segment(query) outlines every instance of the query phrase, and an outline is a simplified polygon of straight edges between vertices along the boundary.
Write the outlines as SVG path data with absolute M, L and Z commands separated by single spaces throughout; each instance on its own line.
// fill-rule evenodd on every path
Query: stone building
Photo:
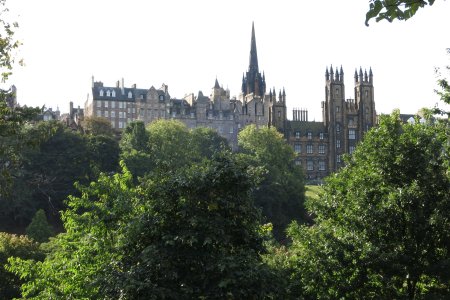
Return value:
M 164 84 L 158 89 L 152 86 L 148 89 L 138 88 L 134 85 L 125 88 L 123 79 L 114 86 L 107 86 L 92 79 L 91 97 L 85 102 L 85 116 L 95 116 L 107 118 L 115 129 L 122 130 L 130 121 L 141 120 L 146 124 L 158 119 L 174 119 L 182 121 L 190 128 L 200 127 L 211 127 L 228 139 L 233 148 L 237 149 L 237 135 L 240 129 L 251 124 L 258 126 L 273 126 L 283 133 L 288 143 L 292 145 L 296 155 L 295 163 L 303 166 L 307 179 L 319 180 L 342 166 L 341 156 L 346 153 L 352 153 L 366 131 L 376 124 L 376 117 L 372 70 L 355 72 L 354 99 L 346 99 L 343 69 L 326 68 L 325 77 L 325 99 L 322 103 L 323 122 L 309 122 L 307 110 L 294 109 L 292 120 L 287 120 L 286 93 L 284 88 L 277 93 L 275 89 L 266 90 L 265 74 L 260 72 L 259 68 L 254 25 L 252 25 L 249 65 L 248 70 L 243 74 L 241 90 L 238 97 L 230 97 L 230 91 L 220 86 L 217 77 L 209 96 L 204 95 L 200 90 L 197 95 L 190 94 L 180 99 L 170 97 L 168 86 Z
M 220 135 L 228 139 L 233 148 L 237 149 L 237 135 L 240 129 L 250 124 L 261 126 L 273 125 L 283 131 L 286 121 L 286 95 L 284 90 L 279 92 L 278 101 L 274 90 L 266 93 L 265 76 L 259 70 L 254 26 L 252 26 L 249 67 L 242 79 L 242 89 L 238 98 L 230 96 L 230 91 L 220 86 L 217 77 L 209 97 L 199 91 L 197 96 L 190 94 L 181 99 L 170 97 L 168 86 L 164 84 L 158 89 L 152 86 L 148 89 L 137 88 L 135 84 L 126 88 L 123 79 L 114 86 L 107 86 L 92 79 L 92 88 L 91 95 L 85 103 L 85 115 L 103 117 L 110 120 L 112 127 L 120 130 L 124 129 L 129 122 L 136 120 L 141 120 L 146 124 L 158 119 L 174 119 L 184 122 L 189 128 L 202 127 L 209 127 L 218 131 Z

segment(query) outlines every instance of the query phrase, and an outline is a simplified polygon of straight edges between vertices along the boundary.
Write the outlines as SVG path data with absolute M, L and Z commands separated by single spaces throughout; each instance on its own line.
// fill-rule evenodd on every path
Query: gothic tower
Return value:
M 361 137 L 372 127 L 376 125 L 376 114 L 374 98 L 373 74 L 371 67 L 369 70 L 369 76 L 366 70 L 362 73 L 362 68 L 359 69 L 359 75 L 355 69 L 355 100 L 358 112 L 358 136 Z
M 252 22 L 251 46 L 248 71 L 246 73 L 243 77 L 242 82 L 242 93 L 244 98 L 247 95 L 252 93 L 256 96 L 263 98 L 265 94 L 266 88 L 265 77 L 263 73 L 263 75 L 259 72 L 257 52 L 254 25 Z
M 326 67 L 325 78 L 326 83 L 325 90 L 325 101 L 322 102 L 322 109 L 324 125 L 328 133 L 329 143 L 329 153 L 328 168 L 330 171 L 334 171 L 340 166 L 341 162 L 340 157 L 344 153 L 345 149 L 344 141 L 345 137 L 344 125 L 345 123 L 345 97 L 344 74 L 342 67 L 334 73 L 332 65 L 329 70 Z

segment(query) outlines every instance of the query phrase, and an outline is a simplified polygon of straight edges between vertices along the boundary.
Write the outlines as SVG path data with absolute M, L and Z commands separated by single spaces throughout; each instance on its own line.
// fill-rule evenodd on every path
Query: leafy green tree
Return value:
M 277 290 L 277 279 L 272 271 L 262 262 L 259 254 L 264 251 L 259 230 L 259 215 L 250 196 L 250 190 L 254 184 L 253 179 L 248 176 L 245 166 L 236 163 L 229 154 L 221 154 L 208 161 L 178 170 L 171 176 L 153 178 L 145 183 L 142 192 L 150 198 L 137 207 L 142 213 L 137 222 L 131 224 L 124 249 L 127 254 L 121 262 L 122 272 L 116 275 L 115 284 L 105 285 L 111 288 L 109 297 L 116 298 L 122 294 L 126 299 L 156 299 L 235 298 L 239 299 L 254 298 L 270 298 L 281 292 Z
M 280 293 L 278 276 L 261 260 L 260 254 L 264 251 L 259 226 L 259 214 L 250 197 L 250 190 L 254 185 L 253 178 L 249 176 L 247 166 L 235 162 L 230 155 L 222 155 L 211 160 L 177 170 L 163 176 L 151 176 L 138 188 L 134 188 L 132 177 L 128 171 L 112 176 L 101 175 L 98 181 L 84 187 L 80 186 L 82 197 L 70 197 L 69 208 L 63 215 L 66 232 L 59 235 L 49 243 L 52 251 L 43 262 L 13 258 L 9 259 L 8 269 L 26 281 L 22 286 L 22 297 L 28 299 L 88 299 L 111 298 L 135 299 L 250 298 L 273 298 Z
M 124 162 L 127 167 L 134 176 L 135 178 L 144 176 L 147 173 L 151 171 L 153 167 L 149 147 L 149 132 L 146 130 L 144 122 L 140 121 L 135 121 L 129 123 L 122 134 L 120 145 L 120 157 Z
M 50 223 L 55 226 L 59 225 L 59 211 L 67 208 L 63 202 L 66 197 L 77 192 L 74 186 L 75 182 L 87 183 L 90 176 L 90 157 L 88 152 L 87 141 L 86 137 L 64 127 L 64 125 L 56 121 L 54 122 L 42 122 L 28 132 L 28 135 L 48 135 L 48 137 L 42 141 L 38 147 L 31 149 L 24 154 L 24 161 L 23 165 L 24 179 L 32 191 L 32 197 L 37 208 L 42 208 L 47 212 Z
M 8 271 L 4 268 L 9 257 L 19 257 L 22 259 L 33 259 L 37 261 L 44 259 L 44 254 L 39 248 L 39 244 L 28 238 L 29 237 L 0 232 L 0 299 L 12 299 L 20 296 L 20 287 L 23 282 L 19 277 Z
M 401 20 L 407 20 L 415 15 L 419 8 L 422 8 L 428 5 L 430 6 L 434 4 L 435 0 L 370 0 L 369 10 L 366 15 L 366 24 L 368 27 L 368 22 L 374 17 L 376 21 L 385 20 L 391 22 L 396 19 Z
M 230 151 L 231 149 L 226 138 L 219 135 L 217 131 L 211 128 L 203 127 L 198 127 L 190 131 L 191 139 L 191 145 L 193 152 L 201 158 L 206 158 L 210 159 L 213 155 L 219 152 L 226 151 Z
M 28 227 L 26 229 L 26 233 L 28 237 L 39 243 L 47 242 L 49 238 L 53 235 L 53 228 L 49 225 L 44 209 L 39 209 L 36 213 Z
M 113 172 L 118 171 L 119 167 L 119 156 L 120 150 L 118 141 L 114 137 L 103 135 L 92 135 L 87 137 L 87 150 L 89 154 L 90 164 L 90 172 L 94 177 L 94 179 L 97 178 L 100 172 Z
M 259 168 L 263 173 L 261 182 L 259 186 L 254 192 L 255 202 L 257 206 L 262 208 L 262 213 L 266 220 L 273 223 L 274 229 L 274 233 L 277 239 L 285 238 L 284 231 L 286 227 L 292 220 L 305 221 L 304 198 L 305 191 L 303 173 L 300 167 L 296 166 L 293 162 L 295 155 L 291 146 L 286 143 L 282 135 L 273 127 L 256 128 L 253 124 L 245 127 L 239 134 L 238 139 L 239 146 L 241 150 L 241 158 L 254 168 Z
M 81 193 L 80 197 L 69 196 L 68 209 L 62 214 L 66 233 L 60 234 L 46 245 L 51 250 L 43 262 L 13 258 L 9 259 L 8 269 L 23 278 L 25 282 L 22 286 L 22 297 L 26 299 L 97 299 L 104 298 L 101 292 L 102 286 L 100 282 L 105 282 L 110 267 L 114 269 L 123 253 L 119 252 L 120 246 L 128 237 L 124 232 L 131 221 L 132 203 L 136 202 L 136 192 L 132 185 L 132 175 L 125 169 L 123 173 L 119 173 L 112 176 L 101 174 L 97 182 L 92 183 L 88 186 L 77 185 Z
M 345 167 L 338 173 L 329 177 L 321 199 L 311 199 L 307 206 L 316 217 L 314 226 L 310 227 L 293 225 L 288 232 L 293 241 L 291 248 L 291 260 L 293 284 L 304 290 L 309 297 L 325 299 L 443 299 L 450 294 L 450 277 L 448 271 L 450 264 L 450 221 L 448 212 L 450 208 L 450 189 L 449 128 L 446 122 L 406 124 L 401 123 L 398 113 L 381 118 L 380 126 L 370 131 L 351 157 L 347 158 Z
M 153 122 L 148 125 L 147 129 L 149 133 L 149 140 L 148 145 L 150 157 L 154 168 L 158 171 L 164 172 L 182 167 L 188 165 L 192 162 L 193 150 L 189 147 L 190 143 L 190 136 L 188 128 L 182 122 L 175 120 L 164 120 L 160 119 Z
M 101 117 L 92 116 L 90 117 L 86 117 L 83 122 L 83 127 L 85 132 L 91 135 L 101 135 L 112 136 L 114 135 L 114 131 L 109 120 L 107 118 Z

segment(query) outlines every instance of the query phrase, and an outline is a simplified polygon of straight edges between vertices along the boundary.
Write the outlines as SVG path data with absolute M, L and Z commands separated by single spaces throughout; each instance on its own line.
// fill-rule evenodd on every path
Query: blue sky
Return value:
M 367 28 L 364 23 L 368 1 L 355 0 L 289 1 L 252 1 L 169 0 L 163 1 L 118 1 L 88 0 L 68 1 L 44 0 L 6 0 L 10 18 L 18 21 L 20 26 L 17 35 L 23 43 L 18 56 L 24 59 L 26 67 L 16 67 L 9 83 L 18 87 L 18 97 L 20 104 L 58 108 L 67 113 L 69 100 L 82 107 L 90 91 L 91 76 L 107 85 L 113 85 L 123 77 L 127 86 L 134 84 L 141 88 L 160 87 L 162 83 L 168 84 L 171 96 L 178 97 L 201 90 L 209 95 L 217 75 L 219 83 L 230 89 L 232 95 L 238 95 L 243 72 L 247 70 L 250 47 L 251 23 L 255 22 L 256 37 L 260 70 L 265 72 L 267 85 L 277 90 L 284 87 L 286 91 L 290 118 L 292 107 L 308 108 L 310 119 L 321 120 L 320 102 L 324 100 L 324 73 L 327 66 L 343 66 L 346 86 L 346 98 L 353 98 L 353 76 L 355 68 L 373 68 L 377 113 L 388 113 L 397 108 L 406 113 L 413 113 L 422 107 L 433 106 L 439 100 L 433 91 L 436 87 L 435 67 L 450 65 L 450 56 L 446 55 L 445 47 L 450 47 L 448 40 L 450 1 L 437 1 L 433 6 L 421 9 L 412 20 L 390 23 L 372 21 Z

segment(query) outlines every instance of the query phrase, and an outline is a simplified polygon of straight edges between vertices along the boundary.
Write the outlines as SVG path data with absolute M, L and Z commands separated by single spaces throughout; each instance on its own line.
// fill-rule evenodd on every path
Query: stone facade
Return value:
M 266 91 L 265 74 L 259 71 L 254 25 L 252 27 L 249 66 L 242 78 L 242 87 L 238 97 L 230 97 L 230 91 L 221 87 L 217 79 L 208 98 L 200 90 L 197 95 L 190 94 L 181 99 L 170 97 L 168 86 L 164 84 L 159 88 L 140 89 L 135 86 L 125 87 L 123 79 L 114 86 L 106 86 L 101 82 L 96 82 L 92 77 L 92 95 L 85 104 L 85 115 L 103 117 L 111 121 L 112 127 L 122 131 L 130 121 L 141 120 L 146 124 L 158 119 L 174 119 L 182 121 L 190 128 L 200 127 L 209 127 L 217 130 L 219 134 L 228 139 L 233 148 L 237 150 L 237 137 L 239 130 L 252 123 L 258 126 L 273 126 L 283 133 L 288 143 L 292 145 L 296 154 L 295 163 L 303 166 L 308 180 L 321 179 L 342 166 L 342 154 L 352 153 L 366 131 L 376 124 L 376 115 L 374 99 L 373 76 L 371 68 L 368 74 L 360 69 L 359 74 L 355 71 L 354 99 L 345 99 L 344 74 L 343 69 L 334 71 L 332 67 L 325 69 L 325 99 L 322 103 L 323 122 L 308 122 L 308 111 L 294 108 L 292 121 L 287 119 L 286 94 L 284 89 L 277 92 L 273 89 Z

